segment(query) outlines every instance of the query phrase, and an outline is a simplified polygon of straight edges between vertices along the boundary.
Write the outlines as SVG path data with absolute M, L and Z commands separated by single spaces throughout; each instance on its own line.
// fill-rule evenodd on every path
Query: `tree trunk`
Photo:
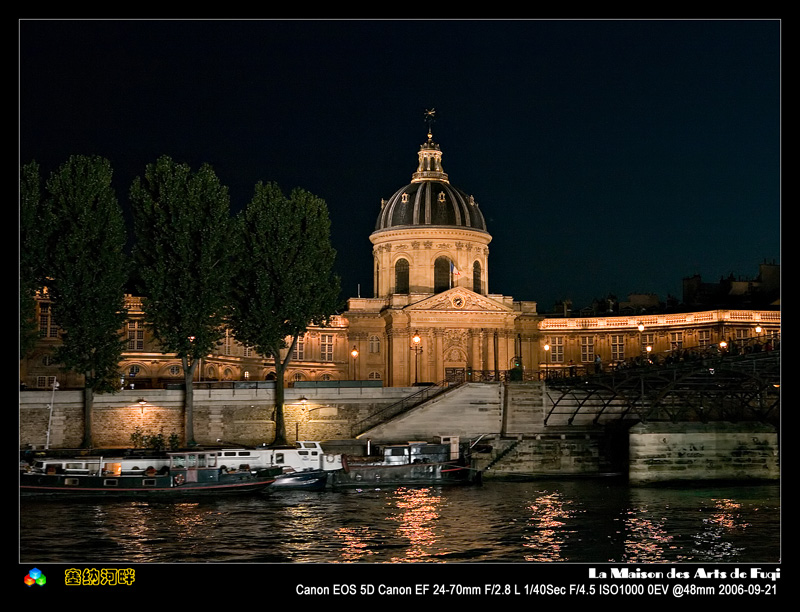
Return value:
M 184 426 L 186 446 L 195 446 L 196 442 L 194 438 L 193 403 L 193 378 L 198 362 L 196 358 L 190 364 L 187 356 L 182 358 L 185 384 L 184 403 L 184 417 L 185 421 Z
M 84 434 L 82 444 L 82 448 L 88 449 L 93 448 L 93 439 L 92 422 L 93 406 L 94 390 L 89 386 L 85 384 L 84 391 Z M 89 380 L 89 375 L 87 374 L 85 379 Z
M 280 356 L 280 350 L 273 351 L 276 374 L 275 405 L 275 438 L 273 442 L 274 446 L 287 445 L 285 420 L 284 415 L 285 392 L 284 383 L 286 369 L 290 361 L 292 353 L 297 343 L 300 334 L 294 336 L 292 342 L 287 351 L 286 357 L 282 360 Z
M 275 423 L 275 437 L 272 445 L 287 445 L 284 413 L 284 401 L 285 396 L 284 389 L 285 367 L 278 355 L 275 359 L 276 378 L 275 397 L 275 413 L 274 417 Z

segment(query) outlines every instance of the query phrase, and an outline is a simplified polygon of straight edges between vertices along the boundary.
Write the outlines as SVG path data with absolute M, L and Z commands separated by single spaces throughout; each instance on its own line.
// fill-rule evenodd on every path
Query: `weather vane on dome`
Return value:
M 426 109 L 424 114 L 425 118 L 425 121 L 428 126 L 428 136 L 429 142 L 432 138 L 432 125 L 435 120 L 435 109 Z

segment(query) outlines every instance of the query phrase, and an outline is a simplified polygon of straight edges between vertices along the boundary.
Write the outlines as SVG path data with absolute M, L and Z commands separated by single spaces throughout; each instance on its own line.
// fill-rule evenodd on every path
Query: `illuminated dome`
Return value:
M 418 170 L 413 174 L 411 183 L 398 190 L 387 200 L 382 201 L 381 210 L 376 223 L 375 232 L 394 229 L 424 226 L 439 227 L 458 227 L 483 232 L 487 231 L 485 220 L 475 199 L 449 183 L 447 174 L 443 171 L 441 163 L 442 153 L 438 145 L 432 141 L 432 136 L 429 131 L 427 142 L 420 147 Z

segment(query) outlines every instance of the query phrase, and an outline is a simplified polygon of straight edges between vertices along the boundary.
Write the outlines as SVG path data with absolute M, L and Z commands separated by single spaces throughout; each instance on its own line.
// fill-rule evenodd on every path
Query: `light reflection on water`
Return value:
M 779 562 L 779 486 L 690 489 L 633 488 L 603 481 L 555 482 L 542 481 L 533 483 L 486 483 L 479 487 L 370 489 L 335 492 L 274 491 L 264 496 L 174 504 L 141 501 L 71 502 L 23 502 L 20 517 L 20 562 L 185 562 L 288 563 L 292 562 L 345 563 L 563 562 Z

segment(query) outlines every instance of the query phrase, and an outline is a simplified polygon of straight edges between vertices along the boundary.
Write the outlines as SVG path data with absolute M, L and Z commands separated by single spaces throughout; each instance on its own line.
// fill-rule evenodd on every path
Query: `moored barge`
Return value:
M 261 492 L 273 483 L 282 470 L 278 468 L 252 469 L 229 469 L 221 465 L 216 451 L 168 452 L 163 459 L 148 459 L 145 463 L 140 459 L 132 466 L 133 460 L 127 458 L 103 457 L 35 460 L 28 468 L 20 470 L 20 497 L 95 498 L 141 498 L 180 499 L 195 497 L 241 495 Z

